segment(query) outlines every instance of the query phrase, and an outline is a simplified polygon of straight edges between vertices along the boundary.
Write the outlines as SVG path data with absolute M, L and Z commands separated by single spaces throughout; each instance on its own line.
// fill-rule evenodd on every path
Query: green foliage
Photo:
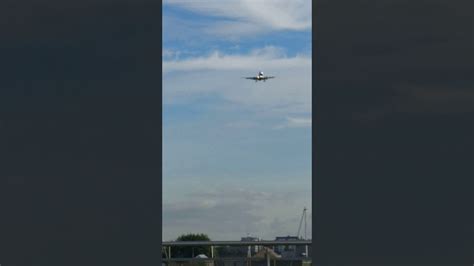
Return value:
M 188 234 L 182 235 L 178 237 L 176 241 L 210 241 L 210 238 L 205 234 L 194 234 L 190 233 Z
M 207 256 L 207 257 L 211 257 L 211 248 L 207 246 L 188 246 L 184 247 L 173 247 L 172 252 L 172 257 L 179 258 L 190 258 L 195 257 L 200 254 L 203 254 Z M 210 241 L 210 239 L 207 235 L 203 234 L 196 234 L 188 233 L 190 234 L 185 234 L 180 236 L 175 240 L 177 241 Z

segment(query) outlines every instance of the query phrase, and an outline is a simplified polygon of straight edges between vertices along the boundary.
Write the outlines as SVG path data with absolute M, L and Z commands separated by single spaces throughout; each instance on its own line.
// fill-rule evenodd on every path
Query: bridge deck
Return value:
M 170 241 L 162 242 L 162 247 L 177 246 L 257 246 L 255 245 L 262 246 L 268 246 L 289 245 L 311 245 L 312 241 L 310 240 L 294 240 L 284 241 L 286 240 L 280 241 L 268 241 L 263 241 Z

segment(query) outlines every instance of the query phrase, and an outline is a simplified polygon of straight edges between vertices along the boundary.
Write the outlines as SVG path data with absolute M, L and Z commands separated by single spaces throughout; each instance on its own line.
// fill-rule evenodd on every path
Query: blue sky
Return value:
M 163 240 L 173 240 L 183 233 L 207 233 L 212 239 L 221 240 L 239 239 L 249 233 L 269 240 L 278 235 L 295 235 L 302 209 L 306 206 L 311 214 L 311 1 L 267 1 L 231 0 L 227 1 L 207 0 L 197 1 L 165 0 L 163 6 Z M 255 75 L 259 70 L 278 77 L 271 81 L 255 83 L 241 77 Z

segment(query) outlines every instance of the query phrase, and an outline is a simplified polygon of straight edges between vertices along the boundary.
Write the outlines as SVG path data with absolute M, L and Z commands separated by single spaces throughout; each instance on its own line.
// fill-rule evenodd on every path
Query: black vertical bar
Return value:
M 161 215 L 161 2 L 148 0 L 92 1 L 15 1 L 5 0 L 0 3 L 0 238 L 0 264 L 5 265 L 106 265 L 139 265 L 160 263 Z
M 425 1 L 411 0 L 383 1 L 317 0 L 313 5 L 313 205 L 314 210 L 313 235 L 314 261 L 316 265 L 339 264 L 405 264 L 472 265 L 473 210 L 472 201 L 474 154 L 473 137 L 474 133 L 473 28 L 473 1 Z

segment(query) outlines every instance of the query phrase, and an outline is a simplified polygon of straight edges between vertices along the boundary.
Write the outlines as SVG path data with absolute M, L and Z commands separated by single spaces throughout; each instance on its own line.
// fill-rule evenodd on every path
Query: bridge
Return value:
M 162 242 L 162 247 L 181 246 L 250 246 L 266 246 L 289 245 L 311 245 L 312 241 L 310 240 L 261 240 L 259 241 L 168 241 Z
M 287 265 L 282 263 L 285 261 L 290 261 L 289 265 L 296 265 L 291 262 L 296 260 L 302 262 L 302 265 L 311 265 L 311 260 L 308 256 L 308 247 L 312 244 L 312 240 L 261 240 L 259 241 L 168 241 L 162 242 L 162 251 L 165 256 L 162 261 L 169 265 L 177 265 L 192 264 L 198 262 L 204 263 L 206 265 L 215 265 L 214 262 L 221 262 L 228 266 L 225 262 L 240 262 L 240 264 L 233 263 L 229 265 L 252 265 L 252 261 L 266 259 L 266 266 L 271 266 L 272 259 L 274 266 L 279 265 Z M 204 247 L 202 246 L 210 247 L 210 258 L 205 257 L 173 258 L 172 247 Z M 300 258 L 285 258 L 274 252 L 276 246 L 305 246 L 305 251 L 304 256 Z M 215 256 L 215 247 L 247 247 L 248 251 L 247 256 L 239 257 L 223 257 Z M 263 247 L 255 256 L 251 256 L 251 247 L 254 246 Z

